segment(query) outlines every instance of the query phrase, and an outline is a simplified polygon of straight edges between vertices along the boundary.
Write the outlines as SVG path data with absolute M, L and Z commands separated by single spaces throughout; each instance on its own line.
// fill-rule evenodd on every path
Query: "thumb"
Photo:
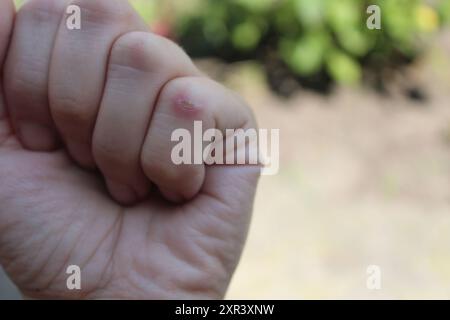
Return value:
M 251 212 L 257 184 L 260 176 L 261 170 L 261 166 L 239 165 L 234 166 L 224 165 L 215 165 L 207 168 L 205 180 L 201 193 L 205 194 L 219 201 L 231 209 L 230 211 L 240 215 Z M 240 217 L 246 220 L 251 217 Z
M 205 208 L 209 208 L 207 214 L 203 214 L 202 219 L 195 219 L 202 221 L 201 228 L 197 226 L 199 231 L 206 227 L 209 229 L 209 234 L 213 234 L 219 241 L 219 250 L 214 250 L 216 256 L 226 269 L 230 277 L 233 273 L 238 263 L 246 240 L 251 220 L 254 199 L 257 185 L 261 170 L 260 166 L 243 166 L 215 165 L 207 168 L 204 184 L 197 201 Z

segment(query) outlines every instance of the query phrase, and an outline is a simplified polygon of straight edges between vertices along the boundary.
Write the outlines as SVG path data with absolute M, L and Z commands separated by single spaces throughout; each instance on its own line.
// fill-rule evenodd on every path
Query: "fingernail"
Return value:
M 32 122 L 23 122 L 19 124 L 19 132 L 21 140 L 24 146 L 29 149 L 39 151 L 48 151 L 56 147 L 57 143 L 56 133 L 47 126 Z
M 86 168 L 93 169 L 95 168 L 95 162 L 91 152 L 91 149 L 88 144 L 81 143 L 77 142 L 70 141 L 67 143 L 67 147 L 71 156 L 82 166 Z
M 133 204 L 137 202 L 138 198 L 136 194 L 132 188 L 126 185 L 110 180 L 106 180 L 106 182 L 108 189 L 111 194 L 112 197 L 120 203 L 125 205 L 129 205 Z

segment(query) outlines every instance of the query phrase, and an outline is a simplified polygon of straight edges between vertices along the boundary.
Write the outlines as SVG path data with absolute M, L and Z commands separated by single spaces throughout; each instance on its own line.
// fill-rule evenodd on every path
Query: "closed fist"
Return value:
M 194 121 L 201 121 L 204 129 L 213 128 L 225 133 L 226 129 L 250 129 L 256 126 L 251 111 L 236 94 L 202 75 L 182 49 L 171 41 L 152 34 L 126 0 L 30 0 L 16 14 L 11 0 L 1 0 L 0 5 L 0 55 L 2 86 L 0 93 L 0 262 L 25 295 L 35 298 L 216 298 L 223 297 L 239 258 L 247 231 L 254 194 L 260 170 L 258 166 L 240 165 L 175 164 L 171 157 L 174 144 L 170 137 L 176 129 L 185 129 L 194 134 Z M 79 265 L 82 273 L 82 289 L 74 292 L 67 289 L 65 271 L 68 265 Z M 66 9 L 70 5 L 81 7 L 81 30 L 71 30 L 66 27 Z

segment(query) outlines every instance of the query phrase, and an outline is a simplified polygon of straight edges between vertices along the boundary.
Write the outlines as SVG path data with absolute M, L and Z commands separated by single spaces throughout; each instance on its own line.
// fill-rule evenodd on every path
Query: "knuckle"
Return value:
M 141 70 L 145 70 L 149 59 L 147 50 L 145 44 L 145 34 L 142 32 L 130 32 L 123 35 L 117 39 L 113 45 L 111 55 L 111 64 L 116 65 L 128 67 L 135 69 Z
M 175 50 L 182 50 L 174 43 L 166 38 L 147 32 L 133 31 L 124 34 L 116 40 L 112 48 L 111 63 L 114 64 L 122 65 L 147 72 L 157 72 L 158 70 L 171 69 L 171 65 L 174 61 L 168 61 L 167 57 Z
M 181 77 L 172 80 L 165 84 L 160 93 L 160 105 L 165 106 L 157 110 L 162 113 L 169 113 L 178 118 L 185 119 L 189 121 L 195 120 L 204 122 L 207 127 L 211 126 L 213 121 L 213 117 L 210 104 L 209 104 L 202 100 L 202 96 L 195 93 L 199 90 L 195 88 L 199 84 L 198 80 L 206 81 L 200 78 Z M 202 84 L 200 84 L 201 90 L 204 90 Z

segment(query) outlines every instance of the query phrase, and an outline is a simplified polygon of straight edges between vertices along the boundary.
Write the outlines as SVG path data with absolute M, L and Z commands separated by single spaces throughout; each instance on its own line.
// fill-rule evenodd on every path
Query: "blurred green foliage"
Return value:
M 196 10 L 179 16 L 175 26 L 176 36 L 189 53 L 198 56 L 217 56 L 227 60 L 258 59 L 264 64 L 268 63 L 268 57 L 282 61 L 294 75 L 304 78 L 313 77 L 323 72 L 335 82 L 350 85 L 360 83 L 365 67 L 377 70 L 395 65 L 397 61 L 410 61 L 420 54 L 427 39 L 445 23 L 450 20 L 450 0 L 433 1 L 411 0 L 230 0 L 200 0 L 201 4 Z M 366 23 L 370 15 L 366 10 L 373 3 L 381 8 L 381 30 L 368 30 Z

